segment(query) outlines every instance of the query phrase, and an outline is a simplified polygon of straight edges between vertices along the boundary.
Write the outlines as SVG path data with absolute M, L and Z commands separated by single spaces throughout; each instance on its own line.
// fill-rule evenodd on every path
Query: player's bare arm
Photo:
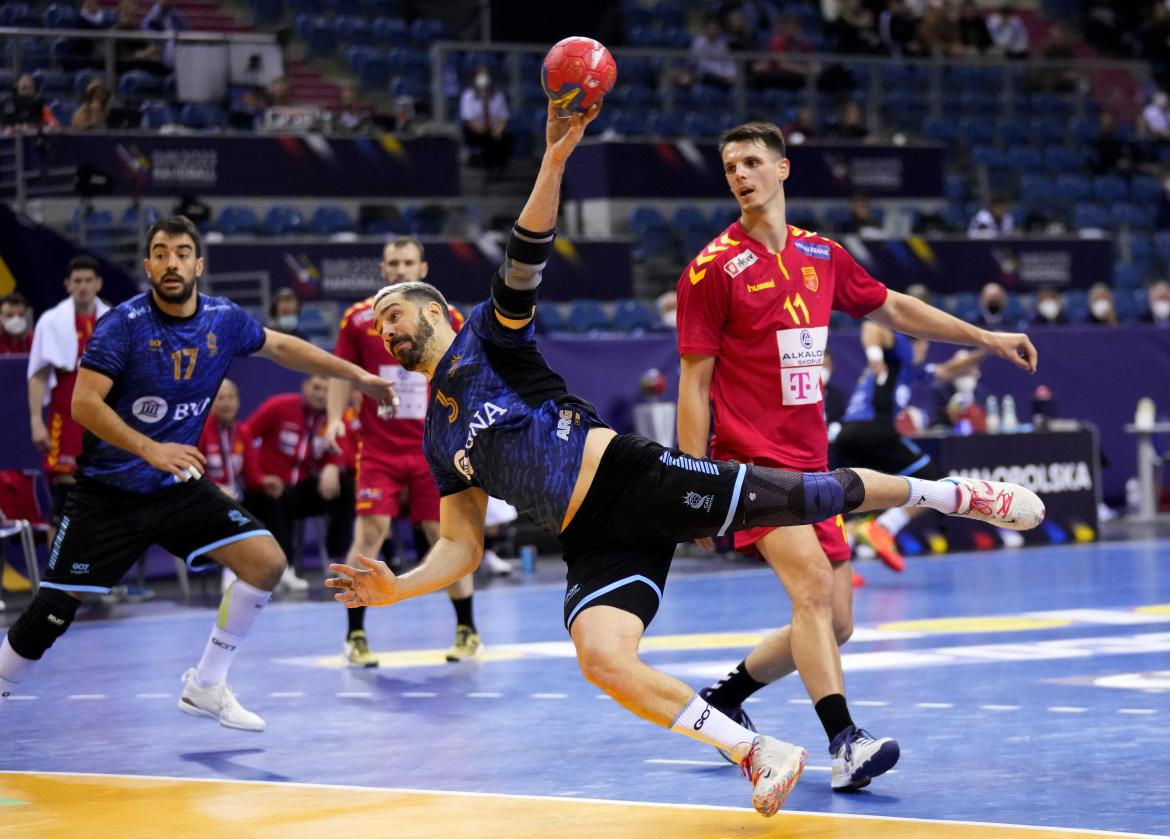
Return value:
M 884 326 L 915 337 L 986 348 L 1028 372 L 1035 372 L 1037 365 L 1037 351 L 1027 336 L 1022 333 L 990 332 L 963 321 L 905 294 L 890 290 L 885 303 L 870 314 L 869 318 Z
M 706 457 L 710 430 L 710 387 L 716 357 L 693 354 L 684 354 L 681 359 L 677 421 L 678 443 L 680 449 L 690 455 L 701 458 Z
M 48 389 L 48 381 L 50 369 L 47 365 L 28 378 L 28 396 L 31 438 L 34 446 L 40 451 L 47 451 L 49 447 L 49 435 L 43 418 L 45 396 Z
M 343 564 L 330 564 L 330 570 L 340 576 L 325 580 L 326 587 L 339 589 L 334 598 L 351 608 L 361 606 L 383 606 L 438 590 L 471 573 L 479 564 L 483 551 L 483 522 L 487 504 L 487 494 L 475 487 L 442 498 L 440 504 L 440 537 L 418 567 L 400 577 L 394 575 L 383 561 L 371 559 L 359 554 L 357 559 L 364 568 L 356 568 Z
M 180 481 L 198 477 L 205 470 L 206 458 L 196 447 L 184 444 L 158 442 L 130 427 L 105 401 L 113 383 L 112 379 L 96 371 L 84 367 L 79 369 L 72 400 L 72 414 L 74 419 L 88 430 L 106 442 L 141 458 L 157 469 L 175 475 Z
M 265 328 L 265 343 L 256 354 L 270 359 L 281 365 L 298 371 L 347 380 L 364 393 L 384 404 L 390 404 L 395 395 L 391 383 L 366 371 L 354 364 L 325 351 L 304 340 Z

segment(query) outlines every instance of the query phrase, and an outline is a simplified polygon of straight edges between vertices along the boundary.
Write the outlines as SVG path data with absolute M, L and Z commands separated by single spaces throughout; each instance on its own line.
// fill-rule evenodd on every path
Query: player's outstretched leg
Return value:
M 250 731 L 264 731 L 265 720 L 241 705 L 226 681 L 228 672 L 237 652 L 281 578 L 285 565 L 284 555 L 274 538 L 268 535 L 258 535 L 220 547 L 211 553 L 216 560 L 233 569 L 237 577 L 224 594 L 210 637 L 198 665 L 182 674 L 183 688 L 177 708 L 185 714 L 214 719 L 225 727 Z
M 771 816 L 779 810 L 799 778 L 807 760 L 806 749 L 744 728 L 708 704 L 689 687 L 668 675 L 649 667 L 637 657 L 637 648 L 644 629 L 641 619 L 632 613 L 610 606 L 601 605 L 586 608 L 576 615 L 570 629 L 583 675 L 629 711 L 653 723 L 730 753 L 751 782 L 753 805 L 762 815 Z

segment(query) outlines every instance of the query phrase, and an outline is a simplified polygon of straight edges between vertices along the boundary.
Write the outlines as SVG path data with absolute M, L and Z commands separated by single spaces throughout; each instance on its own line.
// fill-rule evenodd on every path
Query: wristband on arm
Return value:
M 521 320 L 531 317 L 543 271 L 551 254 L 556 231 L 536 232 L 528 231 L 515 224 L 506 246 L 506 258 L 492 279 L 492 299 L 495 310 L 506 318 Z

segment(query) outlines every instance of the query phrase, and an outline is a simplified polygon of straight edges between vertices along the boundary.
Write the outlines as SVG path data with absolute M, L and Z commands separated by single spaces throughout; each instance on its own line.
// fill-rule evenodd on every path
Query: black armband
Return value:
M 527 230 L 515 224 L 506 246 L 506 256 L 503 264 L 493 277 L 492 286 L 493 305 L 497 312 L 505 317 L 520 320 L 530 317 L 537 297 L 537 290 L 541 281 L 541 273 L 549 258 L 555 238 L 555 230 L 537 233 Z
M 506 248 L 507 260 L 526 266 L 535 267 L 537 275 L 550 257 L 556 234 L 555 229 L 543 232 L 531 232 L 515 224 L 512 230 Z
M 494 273 L 492 280 L 491 295 L 494 309 L 502 316 L 516 320 L 522 320 L 532 316 L 538 292 L 537 286 L 527 289 L 519 289 L 513 288 L 507 284 L 503 276 L 504 267 L 502 267 Z

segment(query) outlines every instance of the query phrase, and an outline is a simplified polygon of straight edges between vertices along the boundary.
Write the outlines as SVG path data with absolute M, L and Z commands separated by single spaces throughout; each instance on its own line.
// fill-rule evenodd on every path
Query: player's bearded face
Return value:
M 427 319 L 422 308 L 417 309 L 417 325 L 411 335 L 400 328 L 398 332 L 390 341 L 391 351 L 403 369 L 414 370 L 418 368 L 427 355 L 435 335 L 434 328 Z

